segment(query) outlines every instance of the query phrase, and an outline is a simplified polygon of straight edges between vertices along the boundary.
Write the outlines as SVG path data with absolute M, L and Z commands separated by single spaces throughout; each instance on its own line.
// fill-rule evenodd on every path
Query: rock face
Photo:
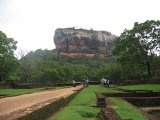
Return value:
M 104 31 L 98 31 L 82 29 L 68 28 L 59 28 L 57 29 L 56 29 L 54 37 L 54 42 L 56 46 L 57 53 L 61 55 L 64 55 L 72 57 L 76 57 L 83 56 L 92 57 L 96 54 L 98 54 L 101 56 L 99 57 L 110 56 L 112 55 L 113 42 L 116 36 L 111 34 L 110 32 Z

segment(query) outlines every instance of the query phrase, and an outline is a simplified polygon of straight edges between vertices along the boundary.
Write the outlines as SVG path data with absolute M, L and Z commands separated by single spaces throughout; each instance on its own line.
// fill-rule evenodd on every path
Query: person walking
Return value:
M 89 79 L 86 79 L 86 85 L 88 88 L 89 84 Z
M 104 87 L 108 86 L 107 85 L 107 80 L 105 79 L 103 79 L 104 83 Z
M 86 81 L 87 80 L 83 79 L 83 85 L 86 86 Z
M 104 76 L 101 80 L 101 87 L 105 86 L 104 85 Z
M 110 83 L 109 79 L 108 78 L 107 82 L 108 88 Z
M 155 69 L 155 76 L 158 76 L 158 71 L 159 70 Z
M 75 87 L 76 87 L 75 84 L 75 80 L 72 80 L 72 86 Z
M 100 79 L 100 87 L 102 87 L 102 79 Z

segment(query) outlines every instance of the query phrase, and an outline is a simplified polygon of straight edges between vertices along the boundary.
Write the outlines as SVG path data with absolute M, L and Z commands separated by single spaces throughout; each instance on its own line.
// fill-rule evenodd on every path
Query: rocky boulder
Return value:
M 60 28 L 56 29 L 54 37 L 54 42 L 56 46 L 57 53 L 61 55 L 64 55 L 74 57 L 79 57 L 83 55 L 88 57 L 92 57 L 96 54 L 99 54 L 101 58 L 102 57 L 107 56 L 111 56 L 112 54 L 113 43 L 116 36 L 106 31 L 98 31 L 82 29 L 68 28 Z

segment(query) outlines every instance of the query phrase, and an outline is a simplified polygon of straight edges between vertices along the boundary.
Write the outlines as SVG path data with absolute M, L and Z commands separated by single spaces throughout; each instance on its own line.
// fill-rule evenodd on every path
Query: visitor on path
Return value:
M 87 80 L 83 79 L 83 85 L 86 86 L 86 81 Z
M 108 83 L 107 84 L 108 81 L 103 77 L 100 81 L 100 83 L 101 81 L 100 86 L 105 87 L 106 87 Z
M 103 87 L 104 85 L 104 76 L 100 81 L 100 86 Z
M 76 87 L 75 84 L 75 80 L 72 80 L 72 86 L 75 87 Z
M 108 88 L 110 83 L 109 79 L 108 78 L 107 82 Z
M 103 79 L 104 85 L 105 88 L 107 85 L 107 80 L 105 79 Z
M 155 69 L 155 76 L 158 76 L 158 71 L 159 70 Z
M 89 85 L 89 79 L 85 79 L 87 80 L 85 81 L 87 88 Z
M 100 79 L 100 87 L 102 87 L 102 79 Z

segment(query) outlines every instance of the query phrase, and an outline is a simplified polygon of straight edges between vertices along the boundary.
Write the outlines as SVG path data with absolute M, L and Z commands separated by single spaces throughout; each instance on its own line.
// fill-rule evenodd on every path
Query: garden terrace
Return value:
M 159 114 L 160 108 L 160 92 L 149 91 L 135 90 L 124 90 L 123 92 L 119 93 L 96 93 L 97 101 L 97 106 L 102 108 L 101 111 L 103 115 L 106 120 L 112 120 L 109 118 L 109 114 L 112 114 L 117 115 L 114 113 L 109 113 L 109 112 L 114 110 L 115 106 L 116 107 L 110 100 L 109 98 L 112 97 L 118 97 L 118 99 L 126 103 L 126 104 L 130 104 L 135 108 L 141 111 L 142 114 L 145 114 L 146 117 L 152 120 L 158 120 L 157 115 L 156 117 L 149 113 L 152 113 Z M 117 119 L 115 120 L 119 120 L 121 119 Z M 113 110 L 109 110 L 112 109 L 113 109 Z

